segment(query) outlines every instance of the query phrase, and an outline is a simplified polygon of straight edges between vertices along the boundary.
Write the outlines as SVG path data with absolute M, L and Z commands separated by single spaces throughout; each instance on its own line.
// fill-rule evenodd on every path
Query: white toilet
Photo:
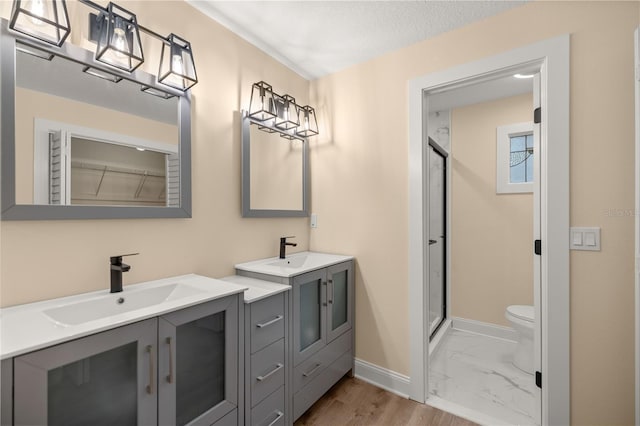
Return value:
M 518 337 L 517 344 L 514 355 L 513 364 L 518 368 L 526 373 L 533 374 L 534 348 L 533 344 L 534 330 L 534 307 L 529 305 L 512 305 L 507 307 L 505 314 L 506 319 L 511 323 L 512 327 L 516 330 Z

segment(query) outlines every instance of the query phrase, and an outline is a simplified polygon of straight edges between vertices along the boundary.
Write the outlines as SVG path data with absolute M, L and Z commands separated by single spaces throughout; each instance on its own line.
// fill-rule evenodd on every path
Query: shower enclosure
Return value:
M 433 337 L 446 318 L 446 249 L 447 245 L 446 230 L 446 164 L 447 152 L 431 138 L 429 138 L 429 185 L 428 189 L 429 209 L 429 239 L 428 243 L 429 269 L 429 339 Z

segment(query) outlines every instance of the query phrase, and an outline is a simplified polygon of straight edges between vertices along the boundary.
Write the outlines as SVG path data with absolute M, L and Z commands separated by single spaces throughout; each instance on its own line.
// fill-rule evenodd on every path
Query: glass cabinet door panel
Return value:
M 293 277 L 293 287 L 292 291 L 293 305 L 293 328 L 294 364 L 299 364 L 324 346 L 326 342 L 327 295 L 325 270 L 317 270 Z
M 159 393 L 158 418 L 159 424 L 182 425 L 210 425 L 215 423 L 237 407 L 238 399 L 238 306 L 241 301 L 236 294 L 166 314 L 160 317 L 158 330 L 159 334 Z
M 300 345 L 299 350 L 302 351 L 321 339 L 321 280 L 315 280 L 301 285 L 300 286 Z
M 48 424 L 64 426 L 77 425 L 137 425 L 137 343 L 130 343 L 48 371 Z
M 328 316 L 328 341 L 331 341 L 352 327 L 352 323 L 353 269 L 351 261 L 327 267 L 328 282 L 327 295 L 329 309 Z
M 340 326 L 346 323 L 348 319 L 348 288 L 347 283 L 348 275 L 346 270 L 344 270 L 332 275 L 332 278 L 330 282 L 331 290 L 330 300 L 331 304 L 332 325 L 331 330 L 334 331 Z
M 225 399 L 225 320 L 224 311 L 176 327 L 176 340 L 180 343 L 176 347 L 176 425 L 183 425 L 188 423 Z
M 157 319 L 154 318 L 85 337 L 14 358 L 14 424 L 31 425 L 62 425 L 66 426 L 83 425 L 148 425 L 157 424 Z

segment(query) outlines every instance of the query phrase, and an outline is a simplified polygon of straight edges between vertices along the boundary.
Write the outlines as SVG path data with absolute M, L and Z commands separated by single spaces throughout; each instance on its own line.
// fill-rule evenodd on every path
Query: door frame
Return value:
M 541 257 L 541 306 L 542 424 L 570 424 L 570 359 L 569 240 L 569 85 L 570 35 L 563 35 L 483 59 L 411 79 L 409 85 L 409 263 L 410 379 L 410 398 L 423 403 L 428 399 L 428 340 L 425 328 L 428 311 L 428 292 L 424 290 L 428 277 L 428 261 L 425 248 L 425 210 L 424 189 L 427 183 L 426 140 L 428 120 L 425 114 L 428 110 L 427 93 L 455 85 L 460 85 L 529 65 L 540 65 L 542 116 L 540 154 L 541 168 L 540 179 L 542 252 Z
M 640 425 L 640 26 L 635 31 L 634 35 L 635 69 L 634 81 L 635 87 L 635 160 L 635 254 L 635 360 L 635 421 L 636 425 Z

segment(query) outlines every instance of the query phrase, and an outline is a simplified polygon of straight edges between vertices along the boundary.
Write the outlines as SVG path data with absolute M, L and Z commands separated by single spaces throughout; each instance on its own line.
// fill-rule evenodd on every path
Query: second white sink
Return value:
M 151 288 L 140 289 L 108 294 L 84 301 L 72 303 L 42 311 L 52 320 L 63 325 L 76 325 L 156 305 L 164 302 L 176 300 L 204 293 L 200 289 L 184 284 L 173 283 Z
M 353 259 L 353 256 L 347 256 L 305 251 L 287 255 L 285 259 L 273 258 L 262 259 L 235 265 L 236 270 L 282 277 L 290 277 Z

